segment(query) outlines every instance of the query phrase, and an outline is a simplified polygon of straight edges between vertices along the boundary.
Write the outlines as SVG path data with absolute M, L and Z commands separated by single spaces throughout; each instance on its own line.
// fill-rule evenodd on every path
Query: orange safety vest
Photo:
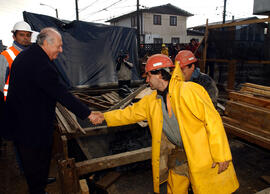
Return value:
M 13 62 L 16 57 L 20 52 L 21 51 L 19 51 L 13 46 L 11 47 L 10 48 L 6 50 L 1 53 L 6 59 L 9 65 L 9 73 L 7 78 L 6 81 L 4 88 L 4 101 L 6 101 L 7 93 L 8 95 L 9 80 L 10 76 L 11 66 Z

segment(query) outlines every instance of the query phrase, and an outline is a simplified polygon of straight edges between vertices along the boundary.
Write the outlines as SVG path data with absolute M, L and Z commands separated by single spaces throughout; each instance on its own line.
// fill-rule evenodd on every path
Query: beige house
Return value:
M 150 44 L 154 43 L 156 44 L 165 43 L 169 44 L 170 43 L 188 43 L 190 38 L 187 37 L 187 32 L 186 25 L 187 17 L 194 15 L 179 8 L 170 4 L 163 5 L 154 7 L 146 9 L 141 9 L 139 13 L 140 42 L 146 44 Z M 136 11 L 111 19 L 105 22 L 110 22 L 111 25 L 127 27 L 137 28 L 137 12 Z

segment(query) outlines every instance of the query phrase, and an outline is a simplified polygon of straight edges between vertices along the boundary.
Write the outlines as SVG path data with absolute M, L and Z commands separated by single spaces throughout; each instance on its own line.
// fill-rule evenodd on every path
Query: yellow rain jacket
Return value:
M 232 162 L 230 162 L 228 169 L 218 175 L 218 165 L 211 169 L 213 162 L 222 162 L 232 160 L 232 158 L 226 134 L 219 114 L 215 109 L 207 92 L 202 86 L 192 82 L 184 82 L 183 76 L 179 66 L 177 64 L 169 84 L 169 94 L 171 105 L 178 122 L 182 139 L 188 162 L 190 179 L 194 194 L 226 194 L 234 192 L 239 186 L 238 182 Z M 160 148 L 163 123 L 163 117 L 161 103 L 161 99 L 157 99 L 157 92 L 155 91 L 149 95 L 144 97 L 138 102 L 122 110 L 116 110 L 108 112 L 104 114 L 108 126 L 117 126 L 130 124 L 147 119 L 152 136 L 152 164 L 154 192 L 159 193 L 159 170 Z

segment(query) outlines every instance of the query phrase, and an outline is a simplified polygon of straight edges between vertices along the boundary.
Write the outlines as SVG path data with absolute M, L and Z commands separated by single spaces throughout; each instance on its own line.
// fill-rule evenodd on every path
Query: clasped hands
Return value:
M 90 115 L 88 117 L 91 122 L 95 125 L 101 124 L 104 120 L 104 116 L 103 113 L 102 113 L 98 111 L 92 111 Z

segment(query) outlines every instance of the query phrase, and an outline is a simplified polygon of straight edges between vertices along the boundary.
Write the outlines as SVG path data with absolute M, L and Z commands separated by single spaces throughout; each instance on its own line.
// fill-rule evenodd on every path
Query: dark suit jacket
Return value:
M 19 143 L 30 146 L 49 146 L 52 144 L 53 124 L 55 117 L 55 112 L 56 102 L 60 103 L 67 108 L 77 116 L 82 119 L 86 119 L 91 112 L 87 106 L 82 103 L 68 91 L 66 87 L 60 82 L 58 73 L 54 64 L 40 46 L 34 43 L 30 48 L 22 52 L 17 56 L 12 65 L 10 79 L 7 101 L 8 122 L 9 128 L 12 132 L 12 138 Z

